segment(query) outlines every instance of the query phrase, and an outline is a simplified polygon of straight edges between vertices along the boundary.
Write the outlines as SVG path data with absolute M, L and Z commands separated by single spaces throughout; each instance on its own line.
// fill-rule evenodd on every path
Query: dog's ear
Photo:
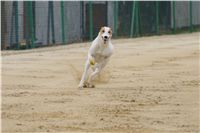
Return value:
M 112 28 L 110 28 L 111 33 L 112 35 Z
M 112 33 L 113 33 L 111 28 L 109 29 L 110 31 L 110 37 L 112 37 Z
M 99 35 L 101 35 L 103 33 L 104 27 L 101 27 L 100 32 L 99 30 Z
M 101 27 L 100 32 L 105 28 L 103 27 Z

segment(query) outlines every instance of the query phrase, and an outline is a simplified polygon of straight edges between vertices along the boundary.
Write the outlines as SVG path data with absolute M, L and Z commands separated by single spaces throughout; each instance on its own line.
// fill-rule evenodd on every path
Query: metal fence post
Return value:
M 173 33 L 177 32 L 176 31 L 176 14 L 175 16 L 176 10 L 176 6 L 175 8 L 176 4 L 174 0 L 173 3 Z
M 61 19 L 62 33 L 62 39 L 63 45 L 65 42 L 65 26 L 64 21 L 65 23 L 64 18 L 64 2 L 62 1 L 60 2 L 61 6 Z
M 90 40 L 93 40 L 93 12 L 92 1 L 89 1 L 89 26 L 90 36 Z
M 15 37 L 16 41 L 16 48 L 19 49 L 19 40 L 18 36 L 19 38 L 18 27 L 18 3 L 16 0 L 14 3 L 15 17 L 15 31 L 16 39 Z
M 34 39 L 35 41 L 34 36 L 34 31 L 33 18 L 33 12 L 32 5 L 32 1 L 30 1 L 29 6 L 29 13 L 30 27 L 31 41 L 31 48 L 34 48 L 35 46 Z
M 51 22 L 52 36 L 52 41 L 54 45 L 55 43 L 55 38 L 54 25 L 54 10 L 53 1 L 50 1 L 50 10 L 51 14 L 50 12 L 51 18 Z
M 190 32 L 194 31 L 193 30 L 193 22 L 192 18 L 193 20 L 192 11 L 192 1 L 190 1 L 190 6 L 189 4 L 190 8 Z
M 132 4 L 132 12 L 131 25 L 130 36 L 132 39 L 133 35 L 134 28 L 135 20 L 134 21 L 135 14 L 135 4 L 136 6 L 135 1 L 133 1 Z
M 136 2 L 136 36 L 138 36 L 139 30 L 139 10 L 138 12 L 139 8 L 138 5 L 139 7 L 138 2 L 137 0 Z
M 26 45 L 26 49 L 28 49 L 30 44 L 29 35 L 29 17 L 28 19 L 29 6 L 28 1 L 25 1 L 24 4 L 25 10 L 24 15 L 25 13 L 25 33 Z
M 7 48 L 7 38 L 6 40 L 7 36 L 7 22 L 6 18 L 7 14 L 6 12 L 5 1 L 2 1 L 1 6 L 1 25 L 2 23 L 1 28 L 2 28 L 1 31 L 2 34 L 1 39 L 1 44 L 2 42 L 1 49 L 3 50 Z
M 34 42 L 36 39 L 36 22 L 35 11 L 35 7 L 36 3 L 35 5 L 36 1 L 32 1 L 32 11 L 33 25 L 33 31 L 34 35 L 33 33 L 34 37 Z
M 117 37 L 118 33 L 117 34 L 118 24 L 118 11 L 119 5 L 118 1 L 115 1 L 114 4 L 114 36 Z
M 141 22 L 140 9 L 139 0 L 138 3 L 138 25 L 139 29 L 138 30 L 140 36 L 141 34 Z
M 159 34 L 159 1 L 156 1 L 156 33 Z
M 50 34 L 50 0 L 48 3 L 48 10 L 47 23 L 47 43 L 49 46 L 49 40 L 50 36 L 49 38 Z
M 12 39 L 13 34 L 13 30 L 14 16 L 14 8 L 15 4 L 13 2 L 12 6 L 12 10 L 11 19 L 11 25 L 10 29 L 11 27 L 10 32 L 11 30 L 10 37 L 10 47 L 13 43 L 13 37 Z

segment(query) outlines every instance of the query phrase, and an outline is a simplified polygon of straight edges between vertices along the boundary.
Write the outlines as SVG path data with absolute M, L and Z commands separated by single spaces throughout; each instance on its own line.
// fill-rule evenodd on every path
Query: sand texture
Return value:
M 198 133 L 199 121 L 199 39 L 200 32 L 187 34 L 169 35 L 136 38 L 132 39 L 117 39 L 112 41 L 115 47 L 113 56 L 110 61 L 101 74 L 96 80 L 96 88 L 92 88 L 78 89 L 78 85 L 83 69 L 90 43 L 84 43 L 35 49 L 31 50 L 17 51 L 2 51 L 2 133 L 27 132 L 108 132 L 117 133 L 117 132 L 128 133 Z

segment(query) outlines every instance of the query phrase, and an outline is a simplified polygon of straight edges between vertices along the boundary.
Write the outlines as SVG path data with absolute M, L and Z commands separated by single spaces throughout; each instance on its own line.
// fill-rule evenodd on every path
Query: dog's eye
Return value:
M 102 30 L 102 34 L 103 33 L 106 31 Z
M 111 32 L 112 31 L 108 31 L 109 35 Z

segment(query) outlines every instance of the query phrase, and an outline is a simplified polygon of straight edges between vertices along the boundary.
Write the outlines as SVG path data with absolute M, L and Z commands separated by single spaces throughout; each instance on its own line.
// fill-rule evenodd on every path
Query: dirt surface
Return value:
M 133 39 L 121 39 L 113 40 L 115 51 L 109 63 L 96 81 L 96 88 L 86 88 L 81 90 L 77 88 L 83 70 L 84 64 L 87 54 L 89 43 L 85 43 L 36 49 L 32 50 L 18 51 L 2 51 L 2 131 L 11 133 L 16 131 L 21 132 L 104 132 L 109 132 L 154 133 L 197 133 L 199 124 L 199 47 L 199 33 L 190 33 L 192 34 L 169 35 L 149 37 L 144 37 Z

